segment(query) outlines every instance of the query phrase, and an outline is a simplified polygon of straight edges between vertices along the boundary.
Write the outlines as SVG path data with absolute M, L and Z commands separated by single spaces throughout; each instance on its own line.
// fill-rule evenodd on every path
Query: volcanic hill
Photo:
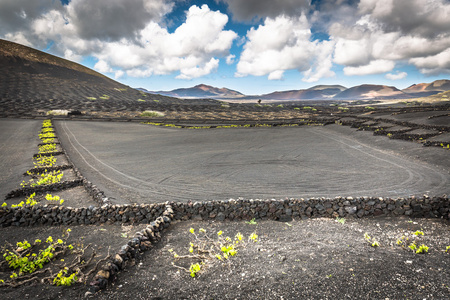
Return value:
M 84 66 L 26 46 L 0 39 L 0 113 L 8 111 L 22 116 L 36 110 L 45 111 L 57 109 L 87 111 L 108 111 L 129 110 L 140 111 L 154 108 L 151 106 L 170 104 L 186 104 L 185 100 L 159 95 L 151 95 L 122 84 Z

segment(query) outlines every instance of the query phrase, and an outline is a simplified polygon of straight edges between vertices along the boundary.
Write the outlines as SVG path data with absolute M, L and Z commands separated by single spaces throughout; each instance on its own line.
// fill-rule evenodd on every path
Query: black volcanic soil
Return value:
M 142 256 L 134 265 L 119 273 L 113 283 L 104 290 L 87 298 L 100 299 L 342 299 L 445 299 L 450 297 L 450 253 L 444 253 L 446 246 L 450 245 L 449 222 L 440 220 L 379 217 L 347 220 L 343 225 L 331 219 L 315 219 L 289 222 L 259 221 L 255 226 L 242 222 L 209 222 L 189 221 L 173 224 L 163 235 L 162 241 Z M 174 267 L 171 263 L 188 268 L 190 264 L 199 261 L 188 259 L 176 261 L 168 250 L 172 249 L 180 255 L 188 255 L 189 243 L 195 241 L 188 228 L 198 229 L 203 228 L 213 237 L 217 231 L 224 230 L 224 235 L 232 237 L 239 232 L 246 238 L 254 231 L 258 236 L 258 243 L 246 242 L 236 255 L 224 263 L 214 260 L 209 261 L 195 279 L 191 278 L 188 272 Z M 125 236 L 139 230 L 138 226 L 76 226 L 72 228 L 70 242 L 81 240 L 86 246 L 89 242 L 97 248 L 98 259 L 107 255 L 109 246 L 112 253 L 128 240 Z M 57 287 L 40 284 L 27 285 L 16 288 L 0 288 L 3 299 L 83 299 L 90 286 L 79 283 L 71 287 Z M 0 228 L 1 242 L 8 241 L 12 243 L 26 239 L 45 238 L 49 235 L 57 236 L 67 227 L 36 227 L 32 228 Z M 418 243 L 428 245 L 428 254 L 417 254 L 396 244 L 396 240 L 406 235 L 412 238 L 417 230 L 424 231 L 424 236 L 416 239 Z M 380 247 L 371 247 L 364 239 L 365 232 L 378 240 Z M 9 274 L 3 267 L 0 272 L 1 279 Z
M 349 219 L 343 225 L 331 219 L 298 220 L 287 223 L 260 220 L 256 226 L 242 222 L 203 222 L 192 220 L 175 224 L 163 233 L 162 241 L 132 266 L 119 273 L 113 283 L 100 293 L 89 296 L 95 299 L 366 299 L 450 299 L 450 254 L 443 251 L 450 245 L 449 220 L 441 220 L 396 218 Z M 332 125 L 328 128 L 294 128 L 319 133 L 335 131 L 335 139 L 343 138 L 358 142 L 341 146 L 338 150 L 357 157 L 361 145 L 368 145 L 397 159 L 435 170 L 442 183 L 447 179 L 450 168 L 449 152 L 441 147 L 423 147 L 425 140 L 416 139 L 396 140 L 385 135 L 373 135 L 380 118 L 409 123 L 391 123 L 396 127 L 408 130 L 431 130 L 437 133 L 432 139 L 448 139 L 448 104 L 437 106 L 378 108 L 373 111 L 362 107 L 351 108 L 347 111 L 323 102 L 316 106 L 317 111 L 298 109 L 311 104 L 304 102 L 279 105 L 231 104 L 224 105 L 212 100 L 185 100 L 144 94 L 73 65 L 42 57 L 42 52 L 20 49 L 12 54 L 3 52 L 0 58 L 0 116 L 4 118 L 37 118 L 40 120 L 1 119 L 1 166 L 0 189 L 3 196 L 21 183 L 23 172 L 32 167 L 31 158 L 38 142 L 37 135 L 43 115 L 49 110 L 56 109 L 80 110 L 83 116 L 60 118 L 62 124 L 70 119 L 85 120 L 140 121 L 139 113 L 147 109 L 165 112 L 170 123 L 188 119 L 195 123 L 206 124 L 211 121 L 232 124 L 238 119 L 241 125 L 248 121 L 275 120 L 285 123 L 298 118 L 327 118 L 333 122 L 345 117 L 371 124 L 363 128 Z M 197 278 L 193 279 L 187 273 L 172 266 L 173 258 L 167 250 L 173 249 L 181 254 L 187 254 L 188 244 L 192 239 L 188 231 L 190 227 L 203 228 L 213 233 L 220 229 L 232 237 L 239 231 L 247 236 L 254 231 L 260 236 L 258 244 L 249 243 L 224 265 L 217 262 L 205 266 Z M 109 253 L 115 253 L 142 227 L 136 226 L 73 226 L 70 241 L 93 245 L 100 259 Z M 32 283 L 16 288 L 0 287 L 1 299 L 83 299 L 88 291 L 90 278 L 87 283 L 78 283 L 71 287 L 61 287 Z M 57 236 L 67 227 L 0 227 L 0 244 Z M 431 247 L 428 254 L 416 254 L 395 244 L 397 239 L 420 229 L 425 234 L 417 241 Z M 67 203 L 74 207 L 88 206 L 92 201 L 83 190 L 77 189 L 64 191 Z M 195 147 L 197 140 L 190 135 L 171 147 Z M 146 133 L 178 134 L 182 138 L 184 130 L 159 128 Z M 123 151 L 123 162 L 127 162 L 135 145 L 131 139 Z M 379 241 L 381 247 L 373 248 L 364 239 L 365 232 Z M 272 168 L 277 169 L 276 162 L 285 161 L 278 174 L 291 167 L 284 156 L 272 162 Z M 429 173 L 409 170 L 423 183 L 430 178 Z M 11 272 L 3 265 L 0 269 L 0 279 L 8 279 Z M 271 128 L 284 130 L 282 136 L 290 140 L 291 128 Z M 103 123 L 86 123 L 95 128 L 113 128 Z M 120 182 L 109 186 L 111 192 L 120 193 Z M 288 148 L 292 145 L 280 138 L 276 146 Z M 118 143 L 105 134 L 103 144 Z M 307 154 L 321 154 L 320 149 L 312 147 Z M 195 181 L 195 176 L 189 176 L 186 183 L 205 184 Z M 126 128 L 119 126 L 110 132 L 118 134 Z M 429 186 L 425 185 L 416 192 L 426 193 Z M 187 267 L 190 262 L 176 262 Z M 323 165 L 309 168 L 327 169 Z M 11 50 L 2 44 L 0 50 Z M 131 124 L 145 129 L 147 125 Z M 318 134 L 314 142 L 321 142 Z M 160 179 L 170 181 L 167 176 Z M 248 136 L 241 143 L 247 143 Z M 147 177 L 138 180 L 148 181 Z M 399 161 L 390 161 L 401 165 Z
M 147 94 L 126 86 L 92 70 L 80 65 L 34 49 L 0 39 L 0 115 L 5 115 L 19 117 L 38 115 L 54 109 L 60 109 L 84 111 L 99 111 L 110 112 L 127 110 L 134 111 L 141 111 L 152 108 L 156 105 L 162 104 L 184 103 L 185 101 L 176 98 Z M 189 104 L 202 103 L 218 103 L 211 100 L 189 101 Z

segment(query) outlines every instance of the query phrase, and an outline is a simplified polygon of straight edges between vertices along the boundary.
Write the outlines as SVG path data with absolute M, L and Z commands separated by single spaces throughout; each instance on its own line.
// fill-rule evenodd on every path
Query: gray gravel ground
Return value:
M 374 136 L 368 132 L 357 132 L 350 128 L 334 125 L 322 127 L 245 128 L 194 130 L 166 128 L 127 123 L 61 121 L 55 122 L 61 142 L 75 164 L 87 178 L 120 203 L 141 203 L 171 201 L 206 200 L 220 200 L 238 197 L 255 198 L 370 196 L 396 197 L 423 194 L 440 195 L 449 192 L 448 152 L 442 149 L 425 148 L 418 144 Z
M 2 200 L 9 192 L 14 189 L 20 188 L 20 184 L 24 178 L 22 174 L 33 167 L 32 158 L 34 153 L 38 152 L 37 145 L 40 141 L 38 137 L 42 122 L 41 120 L 28 120 L 6 119 L 0 119 L 0 164 L 1 168 L 0 177 L 0 196 Z
M 263 221 L 253 225 L 242 222 L 185 222 L 174 225 L 165 233 L 162 241 L 142 261 L 125 273 L 112 285 L 99 295 L 97 299 L 384 299 L 450 299 L 450 253 L 443 252 L 450 243 L 449 221 L 400 218 L 369 218 L 346 221 L 343 225 L 331 219 L 315 219 L 285 223 L 272 221 Z M 206 261 L 197 277 L 192 279 L 188 272 L 174 267 L 172 263 L 187 268 L 199 259 L 187 259 L 175 260 L 169 248 L 181 256 L 188 254 L 189 242 L 198 243 L 189 231 L 192 226 L 197 234 L 200 228 L 204 228 L 214 240 L 216 231 L 223 230 L 224 234 L 233 238 L 238 231 L 247 238 L 253 231 L 259 235 L 259 243 L 249 242 L 239 250 L 236 256 L 223 263 L 213 259 Z M 425 244 L 430 248 L 427 254 L 415 254 L 407 247 L 401 247 L 395 242 L 403 236 L 409 237 L 409 243 L 415 240 L 418 245 Z M 380 247 L 372 247 L 363 238 L 366 232 L 380 243 Z M 416 237 L 413 233 L 419 230 L 423 232 L 423 236 Z

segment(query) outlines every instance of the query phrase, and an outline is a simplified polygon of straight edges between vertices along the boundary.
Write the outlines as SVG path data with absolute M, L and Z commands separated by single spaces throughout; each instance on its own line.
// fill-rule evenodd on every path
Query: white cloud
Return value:
M 117 70 L 116 72 L 115 70 L 114 78 L 117 79 L 121 78 L 125 73 L 121 70 Z
M 233 16 L 233 18 L 240 21 L 245 20 L 251 20 L 257 18 L 263 18 L 267 17 L 274 18 L 281 15 L 290 16 L 296 16 L 300 15 L 301 11 L 310 7 L 310 0 L 276 0 L 278 1 L 270 0 L 218 0 L 228 4 L 229 9 Z
M 391 71 L 395 66 L 395 62 L 387 60 L 374 60 L 369 63 L 369 64 L 361 66 L 355 67 L 345 67 L 344 70 L 344 74 L 349 76 L 360 75 L 367 75 L 385 73 Z
M 361 0 L 355 14 L 357 18 L 353 23 L 341 24 L 335 23 L 331 25 L 329 32 L 333 41 L 337 42 L 333 57 L 334 62 L 344 66 L 344 74 L 349 75 L 377 74 L 391 71 L 396 62 L 409 63 L 415 65 L 424 73 L 445 73 L 450 71 L 449 66 L 445 63 L 446 53 L 450 47 L 450 20 L 441 18 L 442 11 L 450 13 L 450 4 L 439 0 L 430 0 L 426 2 L 422 0 Z M 421 67 L 426 64 L 429 67 Z
M 40 49 L 52 45 L 49 52 L 76 61 L 81 61 L 84 56 L 91 56 L 98 59 L 95 69 L 120 77 L 125 75 L 143 77 L 159 74 L 175 73 L 179 79 L 189 79 L 206 75 L 218 69 L 220 57 L 228 64 L 237 63 L 235 76 L 240 77 L 249 75 L 266 76 L 271 80 L 280 80 L 287 70 L 295 69 L 304 74 L 303 81 L 312 82 L 335 75 L 332 69 L 336 64 L 341 65 L 347 75 L 384 73 L 392 71 L 397 63 L 414 65 L 423 73 L 436 75 L 450 72 L 450 2 L 446 0 L 325 0 L 312 2 L 308 0 L 217 0 L 228 4 L 228 9 L 235 20 L 263 21 L 261 26 L 250 29 L 245 37 L 239 37 L 234 31 L 224 29 L 230 18 L 224 13 L 210 10 L 207 5 L 190 7 L 182 24 L 173 31 L 168 31 L 165 17 L 172 11 L 179 0 L 72 0 L 65 6 L 58 0 L 0 0 L 0 37 Z M 329 40 L 314 40 L 311 30 L 313 26 L 315 32 L 329 34 Z M 243 47 L 241 53 L 229 54 L 234 41 L 237 47 Z M 390 73 L 386 78 L 400 76 L 400 73 Z
M 30 45 L 45 47 L 52 40 L 52 52 L 72 60 L 80 61 L 83 56 L 92 56 L 98 59 L 95 69 L 104 73 L 114 72 L 119 77 L 125 75 L 136 77 L 147 77 L 153 74 L 167 74 L 179 71 L 177 78 L 189 79 L 206 75 L 218 68 L 218 57 L 226 57 L 237 34 L 224 28 L 228 21 L 228 16 L 218 11 L 211 11 L 207 5 L 190 7 L 186 14 L 186 20 L 172 33 L 157 22 L 173 8 L 173 1 L 155 0 L 100 0 L 96 1 L 80 0 L 73 0 L 63 7 L 47 5 L 48 10 L 28 20 L 27 29 L 7 34 L 10 39 Z M 27 10 L 26 15 L 34 15 Z M 21 11 L 14 6 L 16 13 Z
M 149 21 L 159 21 L 161 17 L 170 12 L 174 5 L 172 1 L 156 0 L 147 1 L 141 0 L 97 0 L 93 1 L 89 0 L 71 0 L 67 8 L 67 14 L 70 18 L 70 22 L 76 27 L 77 34 L 80 38 L 89 40 L 90 39 L 111 40 L 116 41 L 125 38 L 131 38 L 138 35 L 140 30 L 144 28 Z
M 389 73 L 385 75 L 386 78 L 390 80 L 398 80 L 406 78 L 408 74 L 405 72 L 398 72 L 394 74 L 393 73 Z
M 230 65 L 234 63 L 235 61 L 235 55 L 231 54 L 227 56 L 226 59 L 226 64 Z
M 450 74 L 450 48 L 436 55 L 426 57 L 422 57 L 414 58 L 410 59 L 410 63 L 414 64 L 423 73 L 429 75 L 436 75 L 441 73 L 445 73 Z
M 94 69 L 99 72 L 104 73 L 108 73 L 113 72 L 112 68 L 109 66 L 107 62 L 103 60 L 99 60 L 94 66 Z
M 210 58 L 212 59 L 201 67 L 197 66 L 193 66 L 187 65 L 189 66 L 184 67 L 180 70 L 180 74 L 175 78 L 182 79 L 188 79 L 200 77 L 209 74 L 213 71 L 217 69 L 219 64 L 219 60 L 214 58 Z
M 430 38 L 437 37 L 442 33 L 446 33 L 450 27 L 450 3 L 446 0 L 361 0 L 358 6 L 359 14 L 370 14 L 372 19 L 377 20 L 382 26 L 384 31 L 389 32 L 398 31 L 404 34 L 410 34 L 416 36 L 421 36 Z
M 311 67 L 311 68 L 304 72 L 304 77 L 302 81 L 311 83 L 319 81 L 322 78 L 326 78 L 335 76 L 335 73 L 331 69 L 333 65 L 332 62 L 332 53 L 335 45 L 333 41 L 323 41 L 322 46 L 317 49 L 316 55 Z
M 5 35 L 6 40 L 12 41 L 26 46 L 33 47 L 33 45 L 28 39 L 23 32 L 19 32 L 15 33 L 9 33 Z
M 282 80 L 283 78 L 284 70 L 278 70 L 271 72 L 268 76 L 268 80 Z
M 371 47 L 369 39 L 364 38 L 364 39 L 355 40 L 343 39 L 337 39 L 334 54 L 334 62 L 341 65 L 350 66 L 356 66 L 363 65 L 369 62 L 371 58 Z
M 293 18 L 285 16 L 280 16 L 274 19 L 266 18 L 263 25 L 261 25 L 257 28 L 251 28 L 247 33 L 247 41 L 243 48 L 237 67 L 236 77 L 241 77 L 249 75 L 261 76 L 268 75 L 268 79 L 273 80 L 280 80 L 285 70 L 296 69 L 302 72 L 310 70 L 309 73 L 312 75 L 311 64 L 314 68 L 319 65 L 322 69 L 332 64 L 320 64 L 316 62 L 319 53 L 324 57 L 330 55 L 333 49 L 328 42 L 310 41 L 311 37 L 310 25 L 305 15 L 303 13 L 301 16 Z M 332 73 L 322 70 L 322 75 L 327 76 Z

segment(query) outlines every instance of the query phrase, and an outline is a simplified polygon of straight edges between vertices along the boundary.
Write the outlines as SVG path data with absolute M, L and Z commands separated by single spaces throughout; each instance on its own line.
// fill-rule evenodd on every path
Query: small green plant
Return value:
M 195 277 L 198 272 L 200 272 L 201 268 L 199 263 L 196 263 L 191 265 L 189 271 L 190 271 L 190 275 L 191 277 Z
M 156 111 L 145 111 L 139 116 L 144 117 L 163 117 L 164 115 L 164 113 Z
M 445 251 L 446 253 L 450 253 L 450 245 L 448 246 L 447 246 Z
M 92 100 L 93 101 L 98 99 L 95 97 L 86 97 L 88 100 Z
M 30 207 L 36 205 L 40 203 L 35 197 L 36 197 L 36 193 L 32 193 L 34 194 L 29 195 L 25 201 L 26 202 L 22 201 L 18 204 L 13 204 L 12 203 L 11 208 L 23 207 L 26 206 Z M 50 202 L 59 202 L 59 203 L 61 206 L 64 202 L 65 201 L 58 196 L 53 196 L 50 194 L 46 194 L 45 199 L 46 200 Z M 7 207 L 7 203 L 3 202 L 2 207 Z
M 173 262 L 172 265 L 185 271 L 189 272 L 191 277 L 196 277 L 201 270 L 201 266 L 216 258 L 219 261 L 225 261 L 236 255 L 237 255 L 239 248 L 247 246 L 242 234 L 238 232 L 233 239 L 227 236 L 225 238 L 221 230 L 216 233 L 216 239 L 214 239 L 208 235 L 206 229 L 200 228 L 197 234 L 194 228 L 190 228 L 189 231 L 194 237 L 194 241 L 190 242 L 188 250 L 189 254 L 187 255 L 179 255 L 172 249 L 167 250 L 173 255 L 175 260 L 184 259 L 196 260 L 191 264 L 189 269 L 174 264 Z M 258 235 L 254 232 L 248 237 L 248 242 L 258 242 Z
M 283 104 L 280 104 L 276 106 L 279 108 L 283 108 L 284 107 Z
M 375 110 L 375 108 L 370 106 L 366 106 L 365 109 L 368 110 Z
M 339 223 L 344 225 L 346 221 L 346 219 L 345 218 L 341 218 L 337 217 L 335 221 Z
M 146 100 L 140 99 L 136 100 L 139 102 L 146 102 Z
M 373 247 L 379 247 L 380 245 L 378 241 L 374 238 L 372 238 L 368 235 L 367 231 L 364 235 L 364 239 Z
M 255 220 L 255 218 L 253 218 L 249 221 L 247 221 L 244 223 L 251 225 L 256 225 L 257 223 Z
M 429 249 L 430 248 L 425 245 L 423 243 L 422 246 L 421 244 L 417 250 L 416 249 L 416 254 L 424 254 L 428 252 Z
M 66 229 L 60 238 L 54 238 L 49 235 L 45 241 L 37 239 L 32 243 L 26 240 L 18 242 L 14 245 L 8 242 L 1 249 L 1 254 L 4 260 L 3 265 L 8 266 L 11 270 L 11 274 L 6 278 L 0 279 L 0 286 L 16 287 L 33 281 L 52 284 L 56 285 L 69 286 L 77 282 L 85 282 L 90 274 L 91 274 L 97 269 L 99 262 L 106 261 L 109 257 L 102 259 L 93 267 L 91 263 L 95 255 L 95 250 L 89 245 L 85 247 L 79 243 L 75 246 L 66 242 L 70 235 L 71 229 Z M 65 255 L 74 255 L 73 260 L 69 263 L 64 262 Z M 92 254 L 88 258 L 85 252 L 90 247 Z M 54 273 L 55 268 L 59 268 L 59 272 Z M 88 272 L 84 272 L 84 269 L 92 269 Z M 46 277 L 43 277 L 45 273 L 50 275 Z
M 42 140 L 49 139 L 53 138 L 52 139 L 56 138 L 56 137 L 55 133 L 51 132 L 45 132 L 47 133 L 43 133 L 39 134 L 39 138 Z
M 44 144 L 39 146 L 39 154 L 42 154 L 54 152 L 56 151 L 56 144 Z
M 65 201 L 58 196 L 52 196 L 51 194 L 47 194 L 45 197 L 46 200 L 48 201 L 52 201 L 59 202 L 59 203 L 61 206 L 64 202 Z
M 55 170 L 50 172 L 45 172 L 41 174 L 37 174 L 39 175 L 37 180 L 33 179 L 35 178 L 30 179 L 28 183 L 24 181 L 21 184 L 22 187 L 29 186 L 33 187 L 43 185 L 47 185 L 60 182 L 62 177 L 63 177 L 63 173 L 59 170 Z
M 35 162 L 33 162 L 35 168 L 39 168 L 52 167 L 55 165 L 56 165 L 57 158 L 52 155 L 48 156 L 43 156 L 39 155 L 34 158 Z
M 99 97 L 100 99 L 105 100 L 109 100 L 110 98 L 111 97 L 105 94 L 104 95 Z
M 429 248 L 424 244 L 419 245 L 421 246 L 417 246 L 418 242 L 419 239 L 420 241 L 421 236 L 425 236 L 423 231 L 415 231 L 415 232 L 408 234 L 404 235 L 399 239 L 397 241 L 397 245 L 401 246 L 403 248 L 408 248 L 417 254 L 424 254 L 428 252 Z
M 295 110 L 301 110 L 299 109 L 301 108 L 297 107 L 292 108 Z
M 78 275 L 78 271 L 74 272 L 68 276 L 66 276 L 69 272 L 69 268 L 67 267 L 62 268 L 53 280 L 53 284 L 57 286 L 70 286 L 78 280 L 77 275 Z

